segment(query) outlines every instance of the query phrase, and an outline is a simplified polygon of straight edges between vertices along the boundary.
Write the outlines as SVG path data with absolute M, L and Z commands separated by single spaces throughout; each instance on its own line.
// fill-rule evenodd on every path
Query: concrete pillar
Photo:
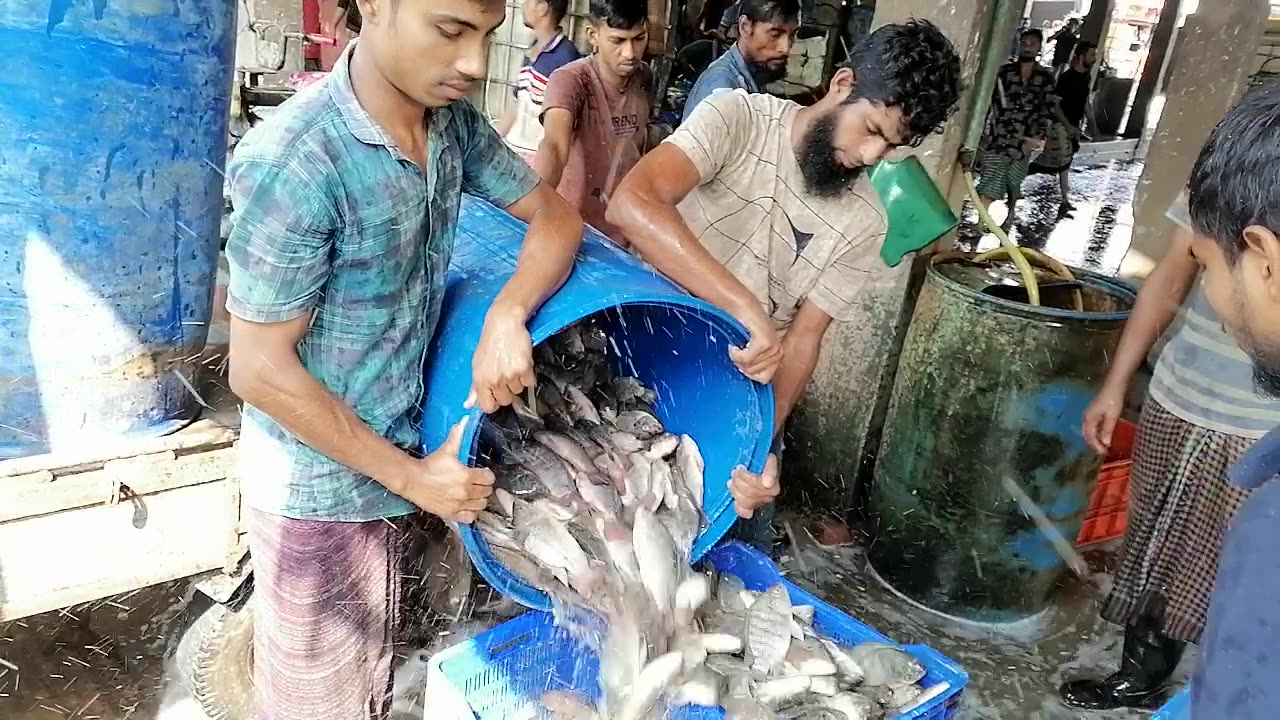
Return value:
M 1153 32 L 1150 46 L 1133 102 L 1127 125 L 1123 133 L 1124 138 L 1135 139 L 1141 138 L 1145 129 L 1149 106 L 1159 84 L 1161 73 L 1166 67 L 1165 61 L 1173 39 L 1177 25 L 1181 0 L 1165 0 L 1158 22 Z
M 1092 0 L 1088 14 L 1083 18 L 1080 35 L 1081 39 L 1094 42 L 1101 51 L 1104 45 L 1104 39 L 1110 24 L 1110 20 L 1116 0 Z
M 859 314 L 851 320 L 831 326 L 815 376 L 788 429 L 783 482 L 789 505 L 824 508 L 842 516 L 853 500 L 858 478 L 870 469 L 868 463 L 878 441 L 877 413 L 882 413 L 892 382 L 903 331 L 910 315 L 915 288 L 910 258 L 896 268 L 884 270 L 868 282 Z M 874 24 L 878 26 L 915 17 L 932 19 L 952 40 L 962 57 L 966 92 L 958 112 L 943 134 L 930 138 L 914 152 L 944 191 L 952 185 L 958 152 L 973 101 L 974 83 L 996 0 L 899 0 L 878 3 Z M 997 45 L 1001 58 L 1008 49 L 1007 32 Z M 1011 0 L 1008 4 L 1022 5 L 1021 0 Z
M 1166 100 L 1161 119 L 1152 139 L 1145 167 L 1135 194 L 1133 243 L 1120 271 L 1122 275 L 1137 278 L 1145 277 L 1167 250 L 1172 227 L 1163 214 L 1185 183 L 1203 142 L 1228 109 L 1236 103 L 1246 87 L 1264 31 L 1269 9 L 1267 0 L 1202 0 L 1196 13 L 1189 16 L 1173 51 L 1166 82 Z

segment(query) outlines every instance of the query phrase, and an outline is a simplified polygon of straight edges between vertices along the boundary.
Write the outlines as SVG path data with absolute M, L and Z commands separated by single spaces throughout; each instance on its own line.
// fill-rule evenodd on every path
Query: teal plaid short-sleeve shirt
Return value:
M 503 143 L 479 110 L 464 100 L 431 112 L 428 125 L 429 153 L 426 171 L 407 158 L 360 105 L 352 87 L 348 61 L 359 45 L 351 43 L 329 77 L 286 102 L 239 142 L 227 173 L 233 208 L 232 227 L 226 250 L 230 273 L 227 309 L 238 318 L 259 323 L 282 322 L 310 313 L 311 324 L 298 349 L 303 366 L 376 431 L 403 448 L 416 448 L 423 390 L 423 364 L 429 340 L 436 329 L 463 191 L 506 208 L 536 187 L 537 175 Z M 264 413 L 246 405 L 242 423 L 239 470 L 245 501 L 257 510 L 293 518 L 361 522 L 411 513 L 414 507 L 382 486 L 306 446 Z

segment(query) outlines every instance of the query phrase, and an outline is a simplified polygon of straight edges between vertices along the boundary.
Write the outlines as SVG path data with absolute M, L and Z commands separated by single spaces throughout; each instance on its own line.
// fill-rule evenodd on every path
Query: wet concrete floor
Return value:
M 1074 580 L 1063 585 L 1055 604 L 1040 617 L 1016 625 L 994 626 L 959 622 L 942 617 L 905 601 L 868 569 L 864 554 L 858 547 L 824 548 L 815 544 L 803 530 L 796 530 L 798 545 L 786 553 L 780 562 L 788 577 L 902 644 L 927 644 L 959 663 L 970 674 L 960 720 L 1114 720 L 1149 717 L 1150 711 L 1086 712 L 1067 708 L 1058 701 L 1057 689 L 1064 681 L 1081 677 L 1105 676 L 1117 669 L 1123 631 L 1099 618 L 1098 611 L 1106 594 L 1100 589 Z M 1086 553 L 1094 574 L 1094 585 L 1110 586 L 1108 570 L 1114 555 L 1107 549 Z M 1192 648 L 1173 679 L 1170 694 L 1186 681 L 1194 664 L 1195 652 Z
M 1017 219 L 1010 237 L 1017 244 L 1039 250 L 1070 266 L 1080 267 L 1107 275 L 1115 275 L 1130 246 L 1133 221 L 1132 204 L 1135 187 L 1143 166 L 1139 161 L 1112 161 L 1099 166 L 1072 169 L 1071 174 L 1071 201 L 1077 208 L 1068 212 L 1060 207 L 1061 195 L 1057 176 L 1033 175 L 1024 183 L 1024 196 L 1016 205 Z M 999 243 L 994 234 L 984 234 L 974 243 L 978 215 L 967 201 L 959 233 L 961 249 L 985 251 L 997 247 Z M 993 213 L 998 221 L 1007 214 L 1003 202 L 997 202 Z

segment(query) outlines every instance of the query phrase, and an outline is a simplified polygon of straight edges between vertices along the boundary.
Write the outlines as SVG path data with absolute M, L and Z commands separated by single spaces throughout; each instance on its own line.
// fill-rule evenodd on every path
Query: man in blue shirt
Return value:
M 784 77 L 791 49 L 799 24 L 800 0 L 742 0 L 738 17 L 738 39 L 734 45 L 706 69 L 693 86 L 684 106 L 682 121 L 688 119 L 697 105 L 717 89 L 742 89 L 750 93 L 760 93 L 765 86 Z
M 1280 397 L 1280 82 L 1252 91 L 1214 130 L 1194 166 L 1189 185 L 1190 212 L 1196 236 L 1191 250 L 1204 271 L 1202 278 L 1204 293 L 1227 329 L 1253 361 L 1258 392 Z M 1256 443 L 1229 472 L 1233 482 L 1254 492 L 1240 509 L 1224 543 L 1217 580 L 1202 641 L 1202 657 L 1192 685 L 1193 718 L 1201 719 L 1259 720 L 1275 718 L 1280 711 L 1280 587 L 1280 481 L 1280 427 Z

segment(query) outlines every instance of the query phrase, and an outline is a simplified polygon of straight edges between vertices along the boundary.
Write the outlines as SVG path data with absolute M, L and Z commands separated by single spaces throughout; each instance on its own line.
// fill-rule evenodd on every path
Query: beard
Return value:
M 756 81 L 758 85 L 762 87 L 783 79 L 786 76 L 787 68 L 785 63 L 775 68 L 766 63 L 754 63 L 748 63 L 749 72 Z
M 1267 397 L 1280 399 L 1280 350 L 1273 346 L 1268 346 L 1251 333 L 1246 331 L 1240 341 L 1240 345 L 1253 362 L 1253 378 L 1256 392 Z
M 806 190 L 816 196 L 826 198 L 838 197 L 851 189 L 862 173 L 862 167 L 847 168 L 835 158 L 833 142 L 835 126 L 835 111 L 832 111 L 814 121 L 804 137 L 799 155 L 800 166 Z

